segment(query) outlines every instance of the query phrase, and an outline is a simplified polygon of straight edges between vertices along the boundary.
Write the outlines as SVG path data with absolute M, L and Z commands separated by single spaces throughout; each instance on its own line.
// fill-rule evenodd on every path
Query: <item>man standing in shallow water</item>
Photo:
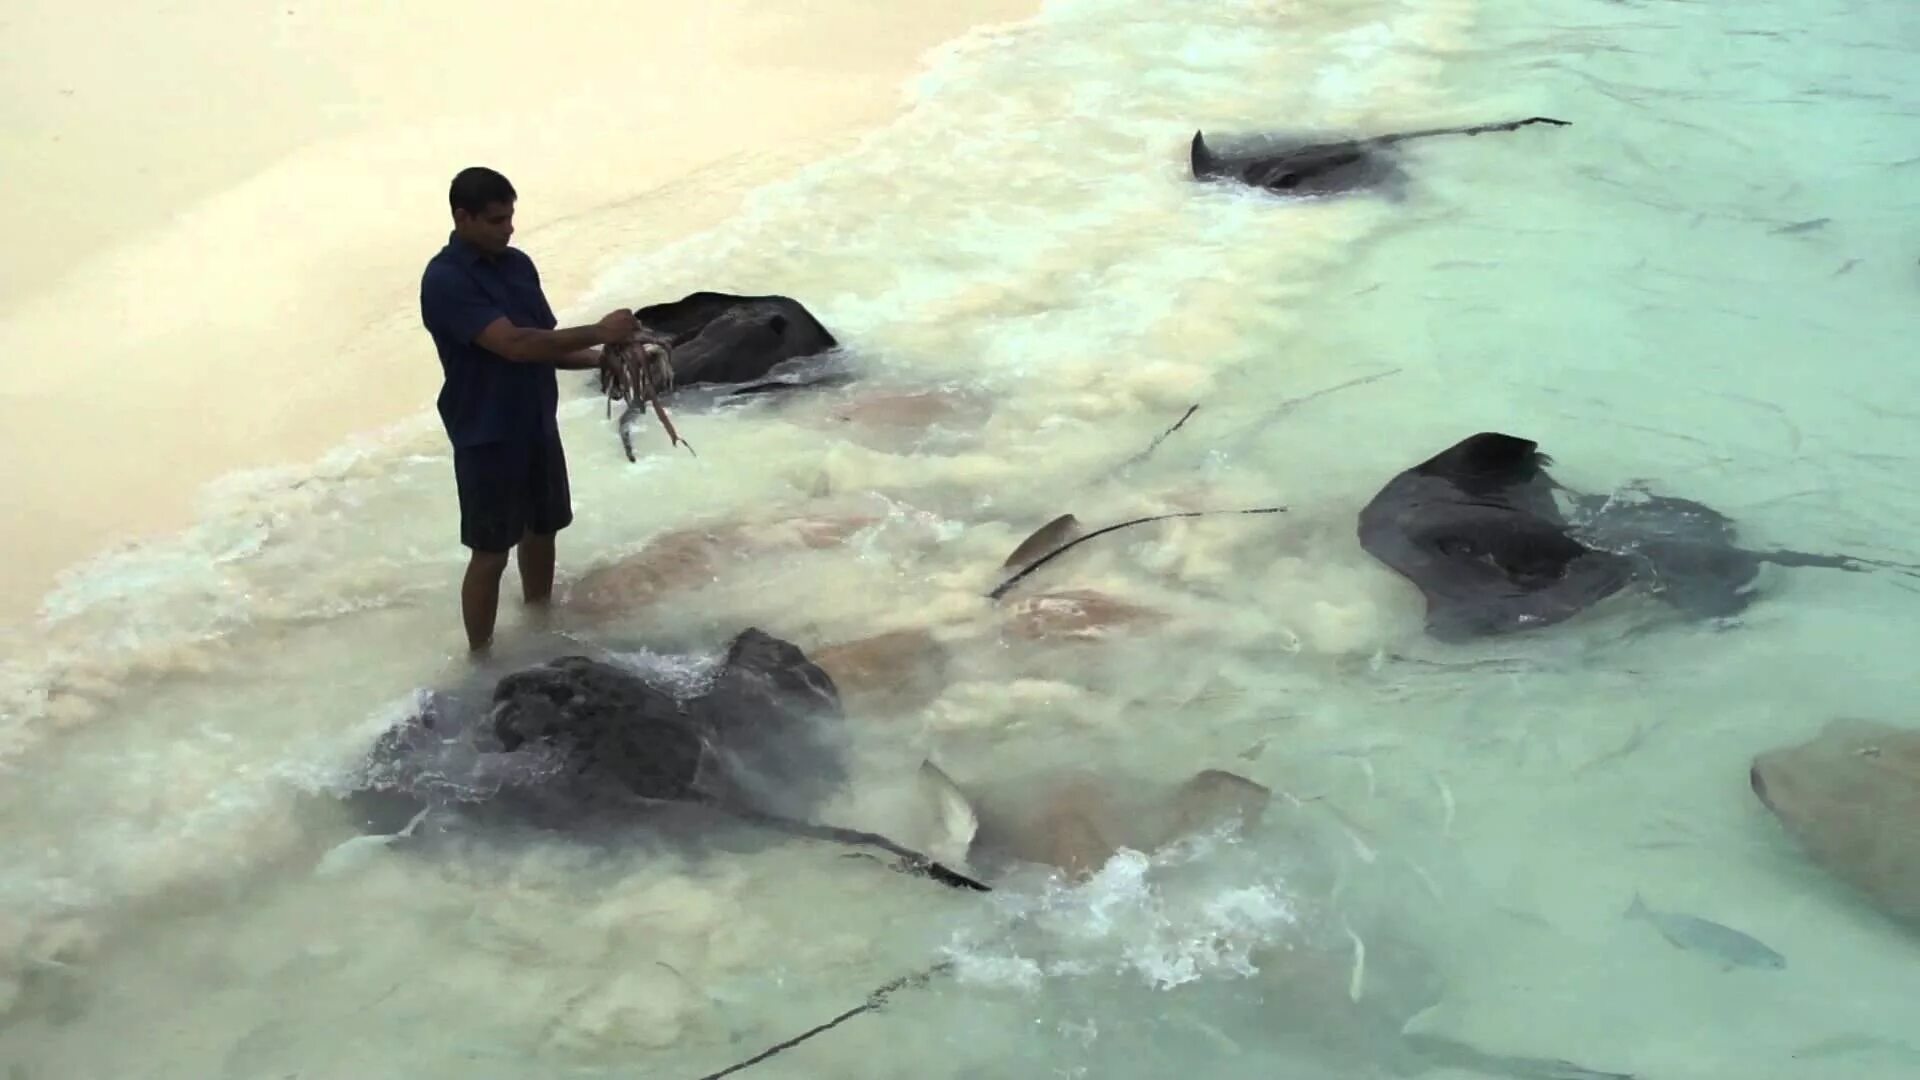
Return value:
M 555 534 L 573 521 L 567 470 L 557 426 L 557 369 L 580 370 L 601 366 L 599 346 L 627 340 L 639 327 L 630 309 L 614 310 L 593 324 L 559 330 L 530 256 L 510 246 L 516 191 L 503 175 L 486 167 L 468 167 L 453 177 L 449 195 L 454 228 L 445 247 L 429 260 L 421 281 L 421 315 L 438 352 L 445 378 L 436 405 L 453 448 L 462 544 L 472 552 L 462 585 L 461 604 L 470 650 L 480 653 L 492 642 L 502 575 L 515 548 L 524 601 L 533 606 L 549 602 L 554 574 Z

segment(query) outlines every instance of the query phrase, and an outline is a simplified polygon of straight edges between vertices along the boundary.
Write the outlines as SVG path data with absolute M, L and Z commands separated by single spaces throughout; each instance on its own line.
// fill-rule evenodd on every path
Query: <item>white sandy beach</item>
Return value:
M 536 256 L 562 318 L 589 316 L 574 303 L 599 263 L 717 223 L 750 191 L 897 113 L 903 85 L 929 49 L 976 26 L 1029 15 L 1033 0 L 973 0 L 937 5 L 719 0 L 699 5 L 563 0 L 535 9 L 498 0 L 385 6 L 211 1 L 190 5 L 19 0 L 0 20 L 0 174 L 8 178 L 0 275 L 0 451 L 7 468 L 7 572 L 0 580 L 0 623 L 28 618 L 61 569 L 109 547 L 187 525 L 202 485 L 232 471 L 304 463 L 349 438 L 430 411 L 439 371 L 416 314 L 417 273 L 448 230 L 445 185 L 458 167 L 483 162 L 505 171 L 521 193 L 517 242 Z

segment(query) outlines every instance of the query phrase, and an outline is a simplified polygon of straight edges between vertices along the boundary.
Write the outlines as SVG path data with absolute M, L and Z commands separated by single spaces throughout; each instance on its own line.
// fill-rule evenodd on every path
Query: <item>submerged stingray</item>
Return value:
M 1224 154 L 1208 146 L 1201 131 L 1194 134 L 1190 155 L 1193 176 L 1198 180 L 1229 179 L 1282 195 L 1326 195 L 1374 188 L 1396 196 L 1407 178 L 1394 154 L 1399 144 L 1416 139 L 1448 135 L 1475 136 L 1482 133 L 1510 131 L 1535 123 L 1569 127 L 1571 122 L 1538 116 L 1520 120 L 1474 126 L 1439 128 L 1328 142 L 1307 142 L 1294 138 L 1279 139 L 1254 149 Z
M 1752 602 L 1752 585 L 1763 563 L 1856 571 L 1885 567 L 1913 573 L 1902 564 L 1781 550 L 1757 551 L 1738 546 L 1732 520 L 1699 502 L 1631 490 L 1615 495 L 1583 495 L 1561 485 L 1544 471 L 1551 460 L 1529 439 L 1489 432 L 1476 434 L 1394 477 L 1359 514 L 1358 539 L 1364 550 L 1415 584 L 1427 601 L 1427 631 L 1438 639 L 1455 640 L 1520 631 L 1559 623 L 1636 584 L 1691 618 L 1736 615 Z M 1555 491 L 1569 494 L 1572 513 L 1563 513 Z
M 925 626 L 889 631 L 862 638 L 838 642 L 815 651 L 811 659 L 832 678 L 848 715 L 907 715 L 931 703 L 948 685 L 949 650 Z
M 1865 720 L 1832 720 L 1816 735 L 1796 745 L 1782 746 L 1754 756 L 1749 781 L 1755 794 L 1813 862 L 1856 889 L 1884 911 L 1920 927 L 1920 731 Z
M 1441 1066 L 1519 1080 L 1633 1080 L 1630 1074 L 1596 1071 L 1562 1059 L 1489 1053 L 1441 1033 L 1412 1030 L 1445 996 L 1445 979 L 1419 942 L 1359 895 L 1344 853 L 1349 834 L 1292 797 L 1273 802 L 1268 788 L 1235 774 L 1209 768 L 1173 786 L 1087 771 L 1054 771 L 961 786 L 930 762 L 922 764 L 918 792 L 926 799 L 919 845 L 953 866 L 968 863 L 993 876 L 1024 864 L 1053 868 L 1080 885 L 1122 848 L 1145 853 L 1224 825 L 1275 830 L 1288 838 L 1273 856 L 1285 860 L 1289 908 L 1298 903 L 1283 940 L 1255 950 L 1249 980 L 1203 980 L 1188 989 L 1210 1000 L 1164 1011 L 1160 988 L 1134 980 L 1114 981 L 1092 966 L 1050 985 L 1048 999 L 1084 1023 L 1096 1009 L 1110 1054 L 1157 1054 L 1161 1037 L 1184 1038 L 1196 1022 L 1222 1042 L 1232 1041 L 1214 1026 L 1251 1030 L 1314 1076 L 1425 1077 Z M 892 993 L 955 973 L 957 960 L 951 955 L 881 985 L 860 1004 L 702 1080 L 735 1075 L 862 1015 L 877 1012 Z M 1049 932 L 1015 923 L 997 945 L 1045 950 L 1059 945 Z M 1106 1017 L 1131 1017 L 1139 1021 L 1106 1033 Z M 1245 890 L 1232 883 L 1220 898 L 1230 907 Z M 1104 901 L 1093 918 L 1107 920 Z
M 1272 796 L 1268 788 L 1236 774 L 1214 769 L 1200 771 L 1170 790 L 1152 784 L 1122 783 L 1088 772 L 1069 772 L 962 787 L 931 762 L 923 763 L 918 784 L 932 823 L 928 845 L 931 855 L 953 865 L 976 867 L 988 874 L 1001 874 L 1022 863 L 1053 867 L 1076 879 L 1095 873 L 1121 848 L 1151 853 L 1188 836 L 1221 826 L 1257 827 Z

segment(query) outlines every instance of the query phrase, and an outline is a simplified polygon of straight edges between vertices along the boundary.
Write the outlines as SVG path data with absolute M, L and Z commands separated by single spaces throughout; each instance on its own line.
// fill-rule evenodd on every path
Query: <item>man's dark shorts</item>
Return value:
M 563 449 L 557 432 L 543 435 L 455 449 L 454 462 L 461 516 L 461 542 L 477 552 L 505 553 L 527 533 L 551 536 L 572 522 L 570 491 Z

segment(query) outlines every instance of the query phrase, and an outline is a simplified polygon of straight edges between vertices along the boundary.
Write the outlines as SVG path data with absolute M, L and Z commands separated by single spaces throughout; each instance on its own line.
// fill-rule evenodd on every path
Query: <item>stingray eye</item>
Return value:
M 1436 545 L 1440 553 L 1448 557 L 1466 559 L 1472 559 L 1480 557 L 1482 553 L 1478 545 L 1468 539 L 1457 537 L 1448 537 L 1440 540 Z
M 1290 172 L 1281 175 L 1275 182 L 1275 186 L 1284 189 L 1291 189 L 1298 186 L 1301 179 L 1299 174 Z

